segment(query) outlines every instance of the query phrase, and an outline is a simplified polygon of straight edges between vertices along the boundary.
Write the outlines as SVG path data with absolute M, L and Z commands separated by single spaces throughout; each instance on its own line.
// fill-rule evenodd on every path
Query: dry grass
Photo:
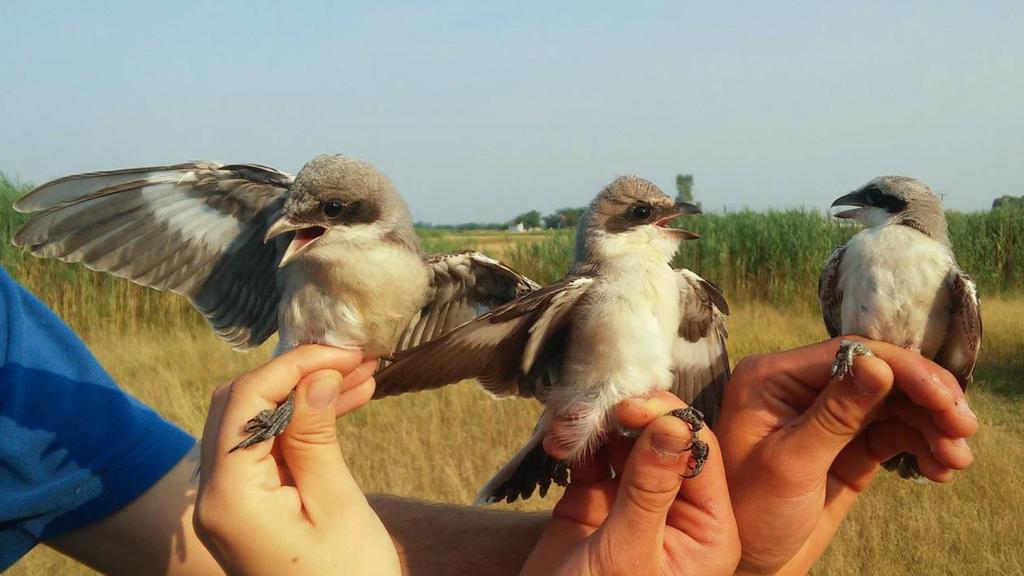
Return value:
M 816 572 L 822 574 L 1024 574 L 1024 488 L 1018 471 L 1024 466 L 1024 386 L 1024 300 L 986 301 L 986 347 L 972 401 L 985 426 L 973 443 L 977 464 L 947 486 L 920 486 L 883 476 L 856 507 Z M 470 383 L 443 390 L 378 401 L 340 421 L 339 428 L 347 459 L 364 490 L 466 504 L 478 488 L 528 436 L 539 409 L 535 402 L 523 400 L 492 401 Z M 211 387 L 269 358 L 270 347 L 246 355 L 231 352 L 204 329 L 183 327 L 167 334 L 154 331 L 107 332 L 101 324 L 88 331 L 85 337 L 102 362 L 129 391 L 196 435 L 200 432 Z M 751 353 L 785 349 L 821 339 L 824 335 L 816 310 L 794 308 L 779 310 L 752 303 L 737 305 L 730 322 L 732 357 L 736 359 Z M 11 574 L 87 573 L 85 569 L 41 546 L 12 569 Z M 550 496 L 544 500 L 532 500 L 519 509 L 548 508 L 556 501 Z

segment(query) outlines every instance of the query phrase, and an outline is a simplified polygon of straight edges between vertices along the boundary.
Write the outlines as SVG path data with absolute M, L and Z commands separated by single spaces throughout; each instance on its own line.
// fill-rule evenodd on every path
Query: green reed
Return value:
M 701 234 L 701 239 L 683 243 L 674 264 L 686 267 L 719 284 L 732 301 L 755 300 L 777 303 L 816 305 L 817 279 L 822 266 L 835 247 L 849 239 L 859 228 L 816 211 L 795 209 L 714 213 L 684 219 L 680 225 Z M 24 218 L 11 209 L 11 202 L 30 188 L 0 175 L 0 263 L 11 275 L 46 302 L 78 330 L 87 330 L 102 319 L 105 326 L 131 328 L 147 325 L 201 325 L 202 321 L 184 298 L 139 287 L 125 281 L 91 271 L 80 265 L 34 258 L 9 241 Z M 961 266 L 977 280 L 982 297 L 1024 292 L 1024 209 L 1003 208 L 998 210 L 948 214 L 951 238 Z M 573 259 L 574 231 L 563 230 L 517 235 L 491 231 L 482 232 L 423 229 L 419 231 L 427 252 L 438 253 L 473 247 L 496 255 L 518 270 L 546 285 L 564 275 Z

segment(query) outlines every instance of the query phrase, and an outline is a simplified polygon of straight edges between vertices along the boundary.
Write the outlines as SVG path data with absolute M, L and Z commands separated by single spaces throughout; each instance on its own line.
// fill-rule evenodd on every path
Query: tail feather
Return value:
M 541 498 L 545 496 L 552 483 L 563 486 L 568 484 L 568 467 L 565 462 L 549 456 L 543 449 L 543 439 L 547 430 L 546 420 L 542 420 L 525 446 L 496 474 L 492 477 L 478 493 L 474 501 L 474 505 L 484 505 L 504 501 L 511 503 L 518 499 L 528 499 L 537 490 Z

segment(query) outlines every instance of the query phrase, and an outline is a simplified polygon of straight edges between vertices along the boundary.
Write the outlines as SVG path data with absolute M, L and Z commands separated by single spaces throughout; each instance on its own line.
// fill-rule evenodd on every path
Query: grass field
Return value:
M 815 572 L 819 574 L 1024 574 L 1024 405 L 1024 217 L 1010 213 L 951 216 L 962 264 L 977 277 L 982 288 L 986 337 L 971 400 L 984 426 L 972 444 L 977 463 L 949 485 L 918 485 L 883 476 L 858 504 Z M 214 337 L 181 298 L 155 293 L 77 267 L 38 261 L 10 248 L 7 240 L 19 218 L 0 209 L 0 263 L 59 312 L 85 339 L 103 364 L 128 391 L 192 433 L 200 432 L 211 388 L 268 359 L 271 345 L 249 353 L 234 353 Z M 467 504 L 479 486 L 516 450 L 532 428 L 540 406 L 528 400 L 493 401 L 469 382 L 452 388 L 378 401 L 339 422 L 339 431 L 348 461 L 364 490 Z M 812 297 L 817 270 L 833 246 L 851 232 L 816 215 L 795 211 L 772 214 L 712 215 L 686 223 L 704 233 L 701 241 L 686 247 L 681 258 L 725 286 L 733 304 L 729 346 L 733 362 L 748 354 L 786 349 L 826 337 Z M 502 258 L 545 283 L 565 272 L 573 238 L 565 232 L 524 235 L 426 232 L 423 241 L 430 251 L 476 246 Z M 41 546 L 11 569 L 14 576 L 88 572 L 83 568 Z M 517 509 L 549 508 L 556 499 L 550 495 L 546 500 L 532 500 Z M 748 288 L 763 279 L 771 279 L 770 290 L 753 294 Z M 20 187 L 0 181 L 0 195 L 13 196 Z M 997 255 L 986 263 L 985 253 Z
M 977 385 L 969 396 L 984 425 L 973 444 L 977 463 L 949 485 L 918 485 L 883 476 L 856 507 L 816 572 L 820 574 L 1024 574 L 1024 491 L 1019 472 L 1024 466 L 1024 389 L 1019 384 L 1024 378 L 1024 299 L 986 301 L 987 339 Z M 539 407 L 527 400 L 493 401 L 468 382 L 449 389 L 378 401 L 340 421 L 339 428 L 347 459 L 364 490 L 467 504 L 479 486 L 513 453 L 531 430 Z M 94 330 L 86 339 L 103 363 L 129 391 L 196 435 L 201 430 L 210 388 L 268 358 L 269 347 L 247 354 L 233 353 L 203 329 L 179 329 L 169 333 L 147 330 L 124 333 Z M 780 310 L 761 304 L 740 304 L 730 320 L 730 349 L 734 360 L 750 353 L 783 349 L 818 340 L 825 336 L 814 310 L 795 308 Z M 13 568 L 14 576 L 81 572 L 85 570 L 42 546 Z M 555 500 L 550 496 L 544 500 L 532 500 L 517 509 L 549 508 Z

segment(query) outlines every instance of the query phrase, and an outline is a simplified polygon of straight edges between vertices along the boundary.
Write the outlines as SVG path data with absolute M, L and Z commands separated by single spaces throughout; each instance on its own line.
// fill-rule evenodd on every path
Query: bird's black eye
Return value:
M 883 195 L 881 191 L 877 188 L 869 188 L 867 191 L 866 198 L 869 204 L 873 206 L 880 206 L 883 200 Z
M 336 218 L 342 214 L 344 207 L 342 202 L 335 200 L 321 202 L 321 209 L 324 215 L 330 218 Z
M 645 220 L 649 218 L 652 213 L 652 207 L 646 204 L 640 203 L 632 206 L 630 210 L 630 215 L 634 218 L 638 220 Z

